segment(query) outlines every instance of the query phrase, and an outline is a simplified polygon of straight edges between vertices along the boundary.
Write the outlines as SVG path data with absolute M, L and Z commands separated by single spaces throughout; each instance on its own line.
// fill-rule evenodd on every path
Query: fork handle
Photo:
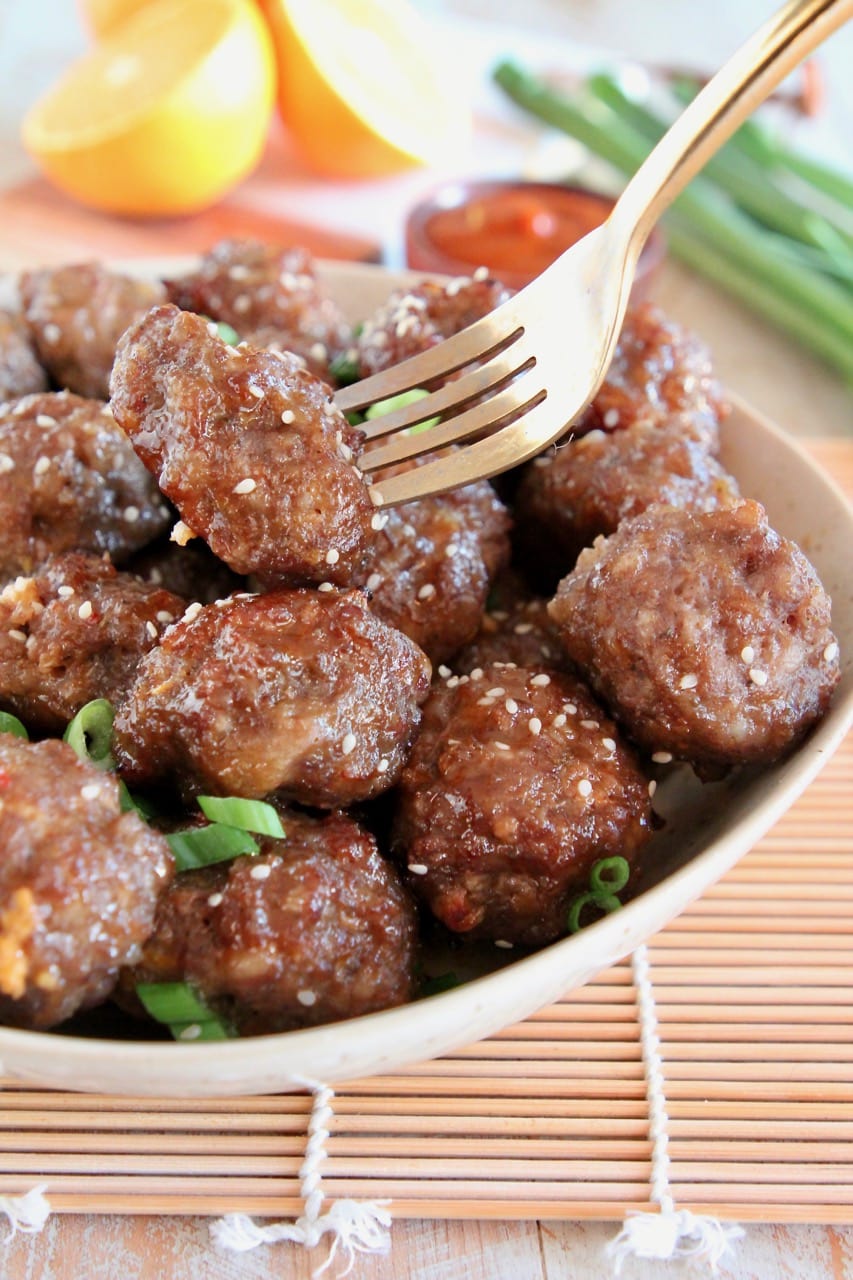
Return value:
M 656 220 L 703 165 L 790 71 L 853 15 L 853 0 L 789 0 L 729 59 L 686 108 L 630 180 L 611 215 L 611 224 L 623 227 L 630 247 L 636 259 Z

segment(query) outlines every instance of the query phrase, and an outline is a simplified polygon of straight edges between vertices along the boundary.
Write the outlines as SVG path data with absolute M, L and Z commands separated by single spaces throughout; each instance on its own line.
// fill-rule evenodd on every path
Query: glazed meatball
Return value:
M 509 571 L 497 579 L 490 591 L 486 610 L 481 618 L 478 632 L 472 641 L 454 656 L 452 664 L 456 673 L 465 674 L 499 663 L 537 669 L 565 669 L 572 666 L 560 641 L 558 630 L 547 612 L 548 599 L 532 594 L 517 573 Z
M 649 751 L 691 762 L 703 776 L 712 776 L 726 766 L 775 760 L 789 750 L 824 713 L 839 677 L 838 645 L 830 628 L 830 602 L 814 570 L 800 550 L 769 527 L 763 507 L 752 501 L 704 514 L 657 506 L 622 524 L 616 533 L 582 553 L 573 572 L 564 579 L 550 608 L 568 652 L 635 741 Z
M 67 393 L 31 395 L 0 411 L 0 527 L 3 535 L 0 550 L 0 580 L 31 571 L 53 553 L 74 549 L 107 553 L 119 563 L 166 529 L 170 516 L 153 482 L 122 431 L 102 404 Z
M 291 590 L 237 597 L 203 608 L 194 604 L 141 664 L 135 683 L 115 722 L 115 749 L 126 778 L 141 785 L 174 774 L 184 779 L 184 790 L 260 797 L 276 792 L 303 803 L 325 807 L 342 807 L 380 793 L 395 781 L 420 718 L 419 707 L 429 687 L 430 663 L 413 642 L 372 615 L 362 592 Z
M 705 435 L 695 427 L 696 418 L 682 415 L 658 422 L 640 421 L 610 432 L 595 430 L 535 459 L 525 472 L 515 498 L 516 541 L 522 560 L 538 580 L 552 591 L 558 579 L 572 568 L 580 551 L 598 536 L 612 533 L 623 519 L 638 514 L 655 502 L 704 512 L 739 500 L 736 481 L 708 451 Z
M 351 330 L 337 304 L 324 294 L 317 281 L 312 256 L 302 248 L 285 249 L 250 240 L 222 240 L 202 258 L 197 269 L 187 276 L 166 282 L 170 300 L 183 310 L 196 312 L 231 325 L 242 339 L 258 347 L 273 347 L 300 355 L 312 371 L 325 378 L 330 360 L 351 342 Z
M 377 313 L 365 323 L 350 354 L 362 378 L 381 371 L 409 357 L 432 347 L 483 317 L 512 296 L 512 291 L 479 270 L 472 279 L 461 277 L 442 284 L 425 280 L 405 292 L 394 293 Z
M 102 559 L 81 553 L 67 553 L 50 559 L 36 576 L 16 578 L 0 592 L 0 707 L 19 716 L 30 728 L 45 732 L 59 732 L 85 703 L 98 697 L 118 702 L 131 682 L 142 656 L 155 645 L 164 628 L 184 612 L 185 602 L 168 591 L 142 583 Z
M 445 661 L 477 632 L 492 576 L 509 560 L 509 515 L 488 482 L 479 482 L 448 493 L 427 498 L 383 513 L 384 525 L 378 539 L 374 561 L 364 584 L 371 597 L 372 612 L 414 640 L 434 663 Z
M 117 419 L 192 533 L 203 537 L 214 553 L 237 573 L 258 573 L 284 581 L 330 581 L 346 586 L 363 567 L 373 545 L 378 519 L 361 473 L 352 464 L 363 437 L 332 404 L 328 386 L 304 370 L 295 359 L 243 346 L 238 349 L 223 343 L 203 318 L 168 305 L 156 308 L 124 335 L 119 346 L 112 381 L 112 405 Z
M 20 318 L 7 311 L 0 310 L 0 402 L 12 401 L 27 395 L 47 390 L 48 384 L 47 376 L 37 359 L 28 339 L 26 330 Z
M 414 909 L 394 869 L 378 853 L 372 836 L 352 819 L 338 812 L 321 819 L 294 813 L 282 813 L 286 839 L 261 838 L 261 854 L 179 875 L 161 900 L 154 932 L 137 967 L 123 979 L 127 983 L 187 980 L 218 1014 L 243 1034 L 278 1032 L 340 1020 L 403 1003 L 412 996 L 416 937 Z
M 71 747 L 55 739 L 32 744 L 5 733 L 0 735 L 0 847 L 0 1023 L 36 1029 L 49 1028 L 106 999 L 116 982 L 120 966 L 136 963 L 153 925 L 156 901 L 173 868 L 167 843 L 132 813 L 121 813 L 117 779 L 78 759 Z
M 615 354 L 603 384 L 589 407 L 572 428 L 575 435 L 594 429 L 612 430 L 639 421 L 661 422 L 674 414 L 686 414 L 694 418 L 696 429 L 704 432 L 711 452 L 717 453 L 717 425 L 728 410 L 721 387 L 713 375 L 709 350 L 696 336 L 665 316 L 660 309 L 645 303 L 627 315 Z
M 128 561 L 125 569 L 153 586 L 160 586 L 190 602 L 211 603 L 246 588 L 245 579 L 231 570 L 215 556 L 201 539 L 194 539 L 183 545 L 164 538 L 146 548 Z
M 425 706 L 422 727 L 401 778 L 392 841 L 397 854 L 406 861 L 410 885 L 446 926 L 467 936 L 538 946 L 565 932 L 567 907 L 572 897 L 586 887 L 590 868 L 600 858 L 619 854 L 632 862 L 650 834 L 649 787 L 632 753 L 586 689 L 568 675 L 496 665 L 471 678 L 454 676 L 435 686 Z
M 112 272 L 97 263 L 85 263 L 25 272 L 20 279 L 20 293 L 25 316 L 41 362 L 58 385 L 84 397 L 107 399 L 110 374 L 118 340 L 125 329 L 155 304 L 165 300 L 165 289 L 158 282 L 138 280 Z

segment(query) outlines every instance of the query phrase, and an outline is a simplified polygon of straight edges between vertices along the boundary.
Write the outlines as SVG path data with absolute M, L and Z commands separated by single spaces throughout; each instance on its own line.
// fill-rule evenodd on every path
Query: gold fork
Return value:
M 593 397 L 604 378 L 616 344 L 639 254 L 655 221 L 699 169 L 773 89 L 807 55 L 853 15 L 853 0 L 790 0 L 741 47 L 687 107 L 633 176 L 605 223 L 587 235 L 507 303 L 441 344 L 335 393 L 335 404 L 348 413 L 462 371 L 458 377 L 422 398 L 365 423 L 367 442 L 394 437 L 366 450 L 358 463 L 372 478 L 371 496 L 377 508 L 392 506 L 495 475 L 534 456 L 562 434 Z M 397 474 L 383 475 L 386 470 L 406 460 L 468 441 L 466 445 Z M 436 417 L 441 421 L 414 434 L 406 429 Z

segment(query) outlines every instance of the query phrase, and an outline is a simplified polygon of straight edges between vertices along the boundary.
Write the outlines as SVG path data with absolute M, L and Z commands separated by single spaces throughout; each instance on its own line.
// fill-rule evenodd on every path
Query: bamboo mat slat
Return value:
M 673 1195 L 681 1207 L 739 1221 L 853 1223 L 853 734 L 794 807 L 739 865 L 647 945 L 664 1063 Z M 650 1144 L 647 1100 L 630 963 L 625 961 L 523 1022 L 441 1060 L 343 1086 L 336 1095 L 322 1183 L 330 1198 L 388 1198 L 397 1217 L 495 1219 L 620 1219 L 628 1209 L 649 1209 Z M 96 1097 L 6 1083 L 0 1095 L 0 1196 L 46 1181 L 52 1207 L 59 1212 L 217 1215 L 231 1210 L 282 1218 L 301 1212 L 298 1180 L 312 1100 L 303 1094 L 244 1099 L 173 1100 Z M 828 470 L 849 484 L 850 442 L 826 440 L 809 444 Z
M 853 736 L 849 737 L 813 787 L 736 869 L 648 945 L 665 1066 L 673 1192 L 682 1207 L 744 1221 L 851 1223 L 853 1219 Z M 525 1021 L 442 1059 L 339 1088 L 323 1176 L 329 1197 L 389 1198 L 398 1217 L 619 1219 L 627 1209 L 649 1208 L 650 1147 L 647 1104 L 630 963 L 625 961 Z M 8 1084 L 0 1096 L 0 1195 L 47 1181 L 52 1206 L 59 1211 L 137 1214 L 216 1214 L 240 1209 L 263 1217 L 299 1214 L 299 1175 L 310 1103 L 305 1095 L 202 1101 L 96 1098 Z

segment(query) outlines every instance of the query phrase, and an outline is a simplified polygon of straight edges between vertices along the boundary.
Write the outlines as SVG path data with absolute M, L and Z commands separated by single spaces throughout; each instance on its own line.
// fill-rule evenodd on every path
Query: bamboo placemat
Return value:
M 742 1221 L 853 1223 L 853 734 L 799 801 L 751 853 L 648 946 L 664 1064 L 673 1194 L 678 1207 Z M 649 1209 L 649 1118 L 631 966 L 626 961 L 524 1022 L 465 1050 L 394 1075 L 357 1081 L 336 1091 L 322 1185 L 328 1199 L 389 1199 L 395 1217 L 621 1219 L 626 1209 Z M 6 1080 L 0 1096 L 0 1194 L 14 1194 L 46 1181 L 52 1209 L 65 1212 L 217 1215 L 233 1210 L 283 1218 L 302 1211 L 298 1182 L 312 1100 L 305 1094 L 192 1102 L 99 1097 L 25 1088 Z M 813 449 L 840 482 L 850 481 L 850 442 L 823 441 Z

